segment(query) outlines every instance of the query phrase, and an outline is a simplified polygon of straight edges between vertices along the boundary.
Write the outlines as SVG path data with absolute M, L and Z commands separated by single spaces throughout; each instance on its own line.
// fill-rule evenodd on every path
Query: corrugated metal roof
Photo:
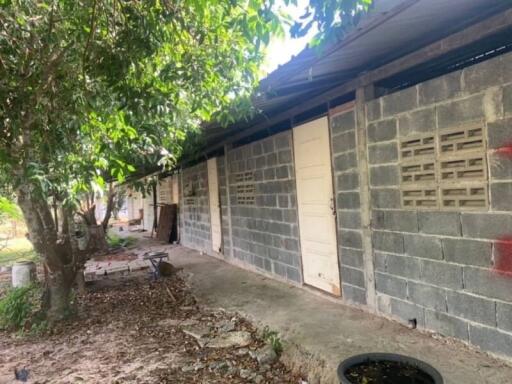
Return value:
M 321 52 L 316 49 L 307 48 L 262 80 L 257 94 L 254 99 L 254 106 L 263 112 L 248 122 L 240 122 L 226 129 L 210 125 L 205 130 L 207 144 L 216 143 L 233 133 L 247 128 L 308 99 L 351 80 L 363 73 L 376 68 L 465 28 L 474 23 L 508 8 L 512 8 L 512 1 L 493 0 L 376 0 L 372 11 L 362 19 L 358 27 L 338 43 L 322 48 Z

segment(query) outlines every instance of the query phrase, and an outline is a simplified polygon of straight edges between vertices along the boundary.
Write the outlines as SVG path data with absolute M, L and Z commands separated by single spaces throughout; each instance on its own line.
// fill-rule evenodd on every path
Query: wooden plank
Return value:
M 361 87 L 356 90 L 356 134 L 357 152 L 359 165 L 361 218 L 363 253 L 363 264 L 365 280 L 367 304 L 368 308 L 372 311 L 376 311 L 377 307 L 375 279 L 375 275 L 373 257 L 373 248 L 371 234 L 371 216 L 370 193 L 369 178 L 367 140 L 367 125 L 365 109 L 367 99 L 373 97 L 373 87 L 369 86 L 365 88 Z
M 224 145 L 224 157 L 226 192 L 226 199 L 228 229 L 228 233 L 230 242 L 230 252 L 229 257 L 232 258 L 234 257 L 233 246 L 233 236 L 231 214 L 231 208 L 229 176 L 230 176 L 229 168 L 228 155 L 230 147 L 229 145 Z M 223 242 L 223 248 L 224 256 L 229 256 L 225 254 L 225 246 Z

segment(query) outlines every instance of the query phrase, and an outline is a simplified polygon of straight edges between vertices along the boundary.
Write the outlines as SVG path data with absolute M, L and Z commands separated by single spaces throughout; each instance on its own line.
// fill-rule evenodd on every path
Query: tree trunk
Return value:
M 64 270 L 63 271 L 51 273 L 46 285 L 45 298 L 43 305 L 48 320 L 50 324 L 57 322 L 66 318 L 70 312 L 70 296 L 75 274 Z
M 109 220 L 110 220 L 114 206 L 116 202 L 116 193 L 112 184 L 112 182 L 109 186 L 109 190 L 108 195 L 106 208 L 105 213 L 105 215 L 102 221 L 102 226 L 105 234 L 107 233 Z
M 29 239 L 32 243 L 35 250 L 42 258 L 47 276 L 43 301 L 43 306 L 49 322 L 53 323 L 63 319 L 69 314 L 69 303 L 71 288 L 74 281 L 79 260 L 74 243 L 73 234 L 70 230 L 71 226 L 67 228 L 63 236 L 59 237 L 58 231 L 51 213 L 51 209 L 46 199 L 35 193 L 30 185 L 23 185 L 17 191 L 18 203 L 23 213 L 29 234 Z M 67 224 L 70 225 L 68 218 Z

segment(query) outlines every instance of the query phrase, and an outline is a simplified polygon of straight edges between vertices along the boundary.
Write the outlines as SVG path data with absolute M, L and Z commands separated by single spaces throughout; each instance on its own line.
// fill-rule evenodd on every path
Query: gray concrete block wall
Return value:
M 239 260 L 265 272 L 274 274 L 296 283 L 302 283 L 302 278 L 295 176 L 292 147 L 292 136 L 290 130 L 232 150 L 228 152 L 229 191 L 231 212 L 233 256 Z M 235 181 L 233 175 L 239 172 L 253 172 L 255 191 L 255 200 L 253 205 L 240 205 L 237 201 L 237 193 Z
M 207 163 L 203 162 L 191 167 L 183 170 L 181 181 L 182 182 L 181 191 L 193 191 L 191 196 L 184 193 L 180 194 L 181 243 L 185 246 L 208 253 L 212 253 L 211 244 L 210 216 L 209 205 L 208 186 Z
M 372 235 L 379 311 L 405 321 L 416 317 L 419 326 L 475 344 L 492 353 L 512 356 L 512 274 L 500 273 L 495 269 L 500 257 L 498 246 L 500 239 L 512 237 L 512 157 L 500 155 L 495 149 L 512 143 L 512 54 L 509 53 L 369 102 L 366 109 L 368 124 L 367 130 L 372 216 Z M 400 137 L 443 130 L 473 120 L 482 120 L 487 127 L 489 182 L 489 209 L 473 212 L 403 209 L 400 202 L 398 145 Z M 507 264 L 512 268 L 512 258 Z
M 338 243 L 338 252 L 342 290 L 342 295 L 345 300 L 359 304 L 366 304 L 366 292 L 363 261 L 363 250 L 361 226 L 361 215 L 360 188 L 356 141 L 356 119 L 354 110 L 350 110 L 331 116 L 330 121 L 333 163 L 334 190 L 336 198 Z M 374 156 L 379 155 L 375 152 Z

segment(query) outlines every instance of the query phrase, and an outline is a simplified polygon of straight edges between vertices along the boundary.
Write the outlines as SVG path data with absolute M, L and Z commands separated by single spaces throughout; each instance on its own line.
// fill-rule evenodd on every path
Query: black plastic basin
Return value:
M 359 384 L 363 383 L 372 384 L 443 384 L 444 382 L 439 372 L 434 368 L 425 362 L 406 356 L 388 353 L 371 353 L 353 356 L 339 364 L 337 372 L 341 384 Z

